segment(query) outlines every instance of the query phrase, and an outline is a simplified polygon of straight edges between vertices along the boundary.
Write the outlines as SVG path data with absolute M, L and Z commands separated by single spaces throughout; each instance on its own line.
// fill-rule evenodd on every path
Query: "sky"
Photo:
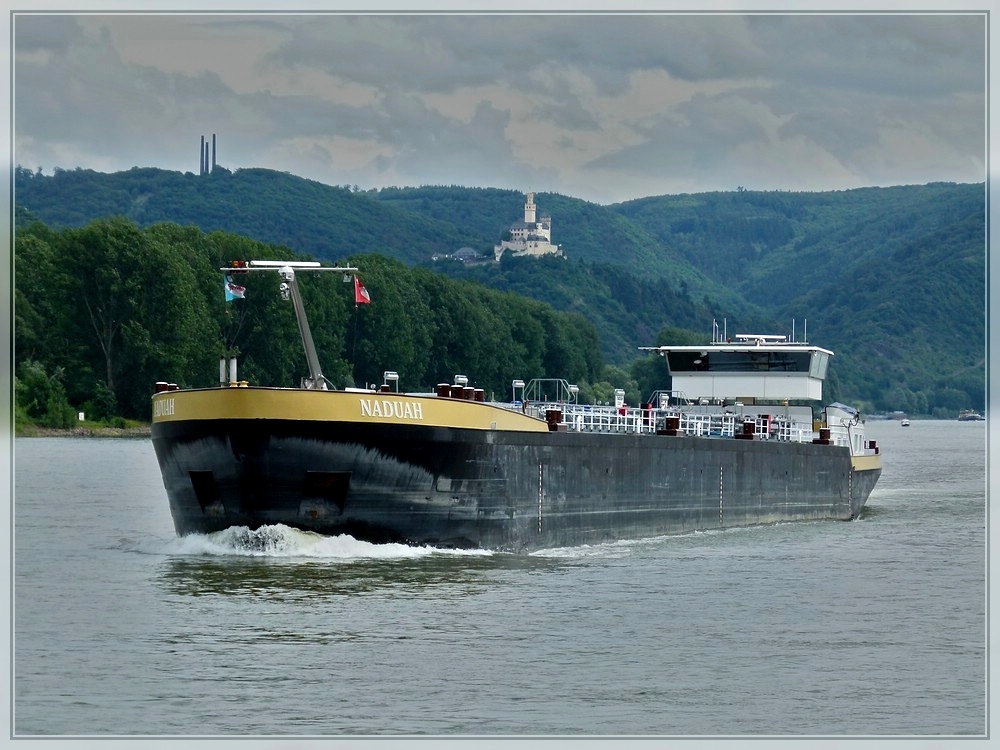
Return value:
M 138 166 L 198 173 L 201 138 L 216 136 L 216 164 L 231 170 L 261 166 L 325 183 L 369 189 L 391 186 L 453 185 L 553 192 L 605 204 L 654 195 L 738 190 L 822 191 L 940 181 L 983 182 L 987 171 L 987 25 L 985 13 L 802 13 L 551 12 L 545 13 L 185 13 L 49 13 L 13 15 L 13 164 L 51 174 L 55 168 L 114 172 Z

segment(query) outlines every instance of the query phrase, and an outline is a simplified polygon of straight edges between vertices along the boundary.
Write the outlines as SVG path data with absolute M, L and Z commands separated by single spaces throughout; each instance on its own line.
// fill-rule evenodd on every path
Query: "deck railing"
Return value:
M 743 434 L 748 424 L 752 424 L 752 439 L 787 442 L 809 443 L 818 437 L 811 422 L 804 422 L 785 415 L 765 415 L 745 416 L 728 411 L 714 412 L 685 412 L 681 407 L 655 408 L 616 407 L 609 405 L 584 405 L 560 402 L 533 402 L 523 406 L 519 403 L 498 405 L 542 419 L 557 411 L 556 423 L 559 429 L 570 432 L 636 434 L 653 434 L 668 428 L 668 418 L 674 418 L 670 423 L 676 425 L 677 433 L 697 437 L 735 438 Z M 830 444 L 850 447 L 854 455 L 864 455 L 876 452 L 866 443 L 863 425 L 853 424 L 833 424 L 828 427 Z
M 576 432 L 637 433 L 653 433 L 664 428 L 667 417 L 677 417 L 678 431 L 688 435 L 702 437 L 733 437 L 744 430 L 744 423 L 752 420 L 731 412 L 703 413 L 685 412 L 675 407 L 666 409 L 604 406 L 563 403 L 532 403 L 525 408 L 526 413 L 544 419 L 548 411 L 557 410 L 561 412 L 560 420 L 567 431 Z M 810 442 L 815 436 L 812 425 L 779 417 L 758 417 L 753 420 L 754 438 L 798 442 Z M 507 407 L 520 409 L 520 404 Z

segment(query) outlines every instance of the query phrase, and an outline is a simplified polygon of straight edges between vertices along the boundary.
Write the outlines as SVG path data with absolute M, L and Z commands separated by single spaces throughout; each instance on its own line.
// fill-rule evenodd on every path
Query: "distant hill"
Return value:
M 824 285 L 836 284 L 847 270 L 865 263 L 882 260 L 921 237 L 937 233 L 955 223 L 973 220 L 985 228 L 985 193 L 983 184 L 940 183 L 921 186 L 904 186 L 815 193 L 800 193 L 744 191 L 644 198 L 612 207 L 708 276 L 735 289 L 747 299 L 767 307 L 786 304 Z M 983 260 L 985 235 L 974 241 L 963 233 L 962 242 L 972 241 L 969 250 Z
M 162 221 L 195 226 L 207 232 L 220 230 L 244 235 L 271 244 L 277 244 L 324 259 L 338 259 L 356 252 L 377 252 L 415 264 L 438 252 L 448 252 L 468 242 L 467 233 L 450 223 L 434 221 L 412 212 L 401 211 L 364 194 L 265 169 L 241 169 L 234 173 L 219 168 L 205 176 L 148 168 L 137 168 L 109 175 L 88 170 L 57 170 L 49 177 L 18 168 L 15 175 L 15 202 L 53 228 L 82 226 L 93 218 L 123 216 L 143 228 Z
M 122 216 L 142 227 L 164 221 L 196 226 L 207 232 L 218 230 L 237 233 L 271 244 L 277 244 L 332 261 L 354 252 L 376 252 L 416 265 L 467 246 L 487 256 L 511 223 L 523 217 L 523 194 L 508 190 L 453 187 L 359 191 L 326 185 L 285 173 L 262 169 L 242 169 L 232 172 L 220 167 L 205 176 L 141 167 L 110 175 L 82 169 L 60 170 L 49 177 L 23 168 L 15 169 L 15 202 L 50 227 L 78 227 L 98 217 Z M 541 210 L 558 216 L 553 221 L 572 259 L 622 266 L 643 279 L 668 277 L 692 289 L 739 304 L 739 299 L 667 248 L 645 230 L 604 207 L 581 200 L 542 193 L 538 198 Z
M 928 185 L 861 189 L 820 193 L 744 192 L 658 197 L 628 202 L 614 207 L 713 279 L 738 291 L 745 299 L 783 321 L 808 319 L 809 332 L 837 354 L 833 375 L 860 399 L 893 404 L 896 409 L 912 413 L 960 410 L 960 401 L 985 401 L 985 319 L 986 200 L 984 184 L 933 183 Z
M 448 275 L 470 278 L 469 270 L 460 264 L 434 262 L 430 259 L 468 246 L 488 257 L 504 230 L 523 216 L 524 195 L 510 190 L 451 188 L 390 189 L 365 192 L 330 186 L 284 173 L 260 169 L 220 170 L 204 176 L 142 167 L 110 175 L 87 170 L 59 170 L 49 177 L 20 168 L 15 173 L 15 203 L 52 228 L 79 227 L 98 217 L 123 216 L 143 227 L 166 221 L 210 231 L 232 232 L 332 261 L 360 252 L 377 252 L 415 266 L 423 265 Z M 652 343 L 656 332 L 666 324 L 693 324 L 710 331 L 712 307 L 705 299 L 744 319 L 767 318 L 736 294 L 662 248 L 655 238 L 608 209 L 576 199 L 540 194 L 541 210 L 560 216 L 554 225 L 566 233 L 573 248 L 570 263 L 552 266 L 540 277 L 534 264 L 504 264 L 504 274 L 490 275 L 493 264 L 470 277 L 494 288 L 518 292 L 585 315 L 602 329 L 602 351 L 609 361 L 624 365 L 636 356 L 638 346 Z M 646 293 L 620 297 L 605 281 L 623 272 L 637 276 Z M 588 262 L 595 289 L 582 290 L 579 261 Z M 636 305 L 641 297 L 651 304 Z
M 666 326 L 710 333 L 712 318 L 725 319 L 729 331 L 791 333 L 793 321 L 800 339 L 807 324 L 811 339 L 836 351 L 829 382 L 832 396 L 860 400 L 872 408 L 943 414 L 963 408 L 985 408 L 985 192 L 983 184 L 935 184 L 814 193 L 740 191 L 653 197 L 606 206 L 556 194 L 536 193 L 538 209 L 552 216 L 552 240 L 562 246 L 566 259 L 512 259 L 476 266 L 430 259 L 468 246 L 487 257 L 509 224 L 523 217 L 524 194 L 509 190 L 440 186 L 362 191 L 328 185 L 265 169 L 218 169 L 205 177 L 144 167 L 108 175 L 87 170 L 58 170 L 51 176 L 15 169 L 16 222 L 37 218 L 53 228 L 80 226 L 98 217 L 125 216 L 141 227 L 167 222 L 235 233 L 329 260 L 370 252 L 545 301 L 560 309 L 578 312 L 597 326 L 607 361 L 623 366 L 635 359 L 637 346 L 651 343 Z

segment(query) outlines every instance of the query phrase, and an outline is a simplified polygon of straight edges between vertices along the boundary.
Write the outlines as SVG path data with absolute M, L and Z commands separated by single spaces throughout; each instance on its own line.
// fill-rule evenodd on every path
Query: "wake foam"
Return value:
M 208 534 L 191 534 L 171 540 L 167 553 L 183 555 L 237 556 L 280 558 L 366 559 L 411 559 L 437 555 L 475 556 L 493 554 L 486 550 L 454 550 L 429 547 L 418 547 L 395 543 L 375 544 L 358 540 L 348 535 L 328 536 L 296 529 L 279 523 L 252 530 L 245 526 L 233 527 Z
M 770 524 L 694 530 L 655 536 L 624 539 L 593 544 L 583 544 L 576 546 L 546 548 L 529 553 L 531 556 L 549 558 L 576 558 L 599 557 L 612 559 L 630 556 L 638 550 L 657 547 L 667 544 L 679 544 L 714 537 L 728 537 L 761 533 L 770 528 L 787 525 L 800 525 L 822 522 L 800 521 L 781 521 Z

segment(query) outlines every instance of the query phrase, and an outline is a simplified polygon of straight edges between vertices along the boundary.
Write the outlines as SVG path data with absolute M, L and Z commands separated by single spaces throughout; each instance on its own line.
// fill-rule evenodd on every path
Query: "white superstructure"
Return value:
M 667 361 L 672 380 L 672 389 L 686 394 L 689 398 L 714 400 L 723 399 L 782 401 L 787 400 L 821 400 L 823 384 L 832 352 L 817 346 L 786 341 L 786 336 L 739 334 L 734 341 L 720 341 L 705 345 L 665 346 L 646 349 L 661 354 Z

